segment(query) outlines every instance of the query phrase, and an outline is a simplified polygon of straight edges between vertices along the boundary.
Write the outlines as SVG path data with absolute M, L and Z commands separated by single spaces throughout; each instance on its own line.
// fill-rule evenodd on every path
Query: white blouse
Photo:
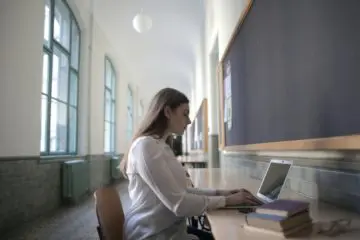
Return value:
M 194 239 L 187 234 L 186 229 L 186 217 L 198 216 L 208 210 L 225 206 L 225 196 L 215 196 L 215 190 L 205 189 L 187 188 L 187 180 L 185 171 L 183 167 L 176 158 L 171 149 L 164 141 L 148 136 L 136 139 L 131 146 L 128 156 L 127 169 L 127 175 L 129 179 L 129 184 L 128 188 L 131 201 L 131 206 L 125 217 L 124 229 L 125 235 L 125 239 L 130 240 L 152 239 L 163 240 L 177 240 Z

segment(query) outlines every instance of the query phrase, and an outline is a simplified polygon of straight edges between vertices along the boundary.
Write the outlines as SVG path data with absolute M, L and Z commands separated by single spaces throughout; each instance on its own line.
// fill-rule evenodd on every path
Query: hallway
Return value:
M 94 200 L 92 196 L 83 202 L 73 207 L 64 208 L 46 216 L 40 218 L 21 227 L 1 238 L 1 240 L 76 240 L 97 240 L 99 239 L 96 227 L 98 223 L 97 220 L 94 205 Z M 124 181 L 116 186 L 119 192 L 123 206 L 125 212 L 129 206 L 129 202 L 127 188 L 127 181 Z
M 121 178 L 118 166 L 127 152 L 142 122 L 164 118 L 163 123 L 149 125 L 167 127 L 173 125 L 164 117 L 166 109 L 186 104 L 183 116 L 192 122 L 177 133 L 175 154 L 184 156 L 180 161 L 186 166 L 208 169 L 234 169 L 238 174 L 259 180 L 263 178 L 272 159 L 293 161 L 286 186 L 296 193 L 360 214 L 360 116 L 356 103 L 360 102 L 360 67 L 360 32 L 359 0 L 349 0 L 346 5 L 334 0 L 303 1 L 289 0 L 267 1 L 242 0 L 100 0 L 0 0 L 0 113 L 0 240 L 57 240 L 98 239 L 94 200 L 92 196 L 73 207 L 63 207 L 66 200 L 84 195 Z M 185 94 L 187 101 L 181 101 L 177 104 L 151 104 L 153 96 L 164 88 L 173 88 Z M 129 204 L 126 182 L 117 186 L 126 211 Z M 193 181 L 195 185 L 206 178 L 212 178 L 211 174 L 205 174 Z M 232 181 L 221 176 L 212 183 Z M 156 111 L 152 111 L 151 105 L 162 107 Z M 158 116 L 151 118 L 152 112 L 157 112 Z

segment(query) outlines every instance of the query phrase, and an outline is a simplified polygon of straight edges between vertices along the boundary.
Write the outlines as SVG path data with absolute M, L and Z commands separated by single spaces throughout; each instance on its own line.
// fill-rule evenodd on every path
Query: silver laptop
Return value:
M 264 177 L 258 190 L 257 195 L 258 198 L 265 203 L 268 203 L 278 199 L 282 190 L 284 186 L 289 172 L 292 165 L 292 161 L 286 160 L 280 160 L 274 159 L 271 160 Z
M 284 186 L 293 161 L 285 160 L 272 159 L 269 164 L 256 195 L 260 201 L 264 203 L 268 203 L 278 199 L 282 190 Z M 230 206 L 224 208 L 233 208 L 237 209 L 250 208 L 253 206 L 239 205 L 237 206 Z M 253 207 L 256 208 L 256 206 Z

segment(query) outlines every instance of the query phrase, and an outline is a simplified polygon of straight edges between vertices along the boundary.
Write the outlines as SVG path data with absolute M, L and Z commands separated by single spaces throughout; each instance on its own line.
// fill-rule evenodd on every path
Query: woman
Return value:
M 161 240 L 212 239 L 211 235 L 196 229 L 187 229 L 185 217 L 198 216 L 208 210 L 245 203 L 258 204 L 257 200 L 252 194 L 245 190 L 222 191 L 209 189 L 203 189 L 187 188 L 187 178 L 182 165 L 178 162 L 171 149 L 164 141 L 172 134 L 182 134 L 190 122 L 189 115 L 189 100 L 183 93 L 171 88 L 166 88 L 159 91 L 151 101 L 150 106 L 138 131 L 135 135 L 129 151 L 121 163 L 120 168 L 129 181 L 128 189 L 132 204 L 125 217 L 124 229 L 125 233 L 125 239 L 130 240 L 152 239 Z M 196 238 L 189 233 L 197 234 Z

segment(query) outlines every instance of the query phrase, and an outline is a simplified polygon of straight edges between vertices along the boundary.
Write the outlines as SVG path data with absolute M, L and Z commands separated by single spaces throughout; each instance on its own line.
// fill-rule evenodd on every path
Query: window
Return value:
M 79 69 L 80 31 L 74 16 L 66 2 L 63 0 L 45 0 L 45 7 L 43 53 L 43 67 L 42 82 L 41 105 L 41 131 L 40 150 L 42 155 L 73 154 L 77 154 L 77 132 L 78 110 L 78 91 Z
M 112 64 L 108 58 L 105 59 L 105 96 L 104 94 L 105 102 L 105 106 L 104 129 L 104 153 L 115 153 L 115 128 L 116 116 L 115 112 L 116 106 L 115 102 L 116 96 L 116 77 L 114 68 Z
M 127 137 L 130 142 L 133 136 L 133 120 L 134 122 L 133 115 L 133 94 L 132 90 L 129 85 L 128 87 L 128 94 L 127 99 L 128 97 L 127 104 L 127 111 L 128 109 L 127 116 L 128 121 L 127 128 Z

